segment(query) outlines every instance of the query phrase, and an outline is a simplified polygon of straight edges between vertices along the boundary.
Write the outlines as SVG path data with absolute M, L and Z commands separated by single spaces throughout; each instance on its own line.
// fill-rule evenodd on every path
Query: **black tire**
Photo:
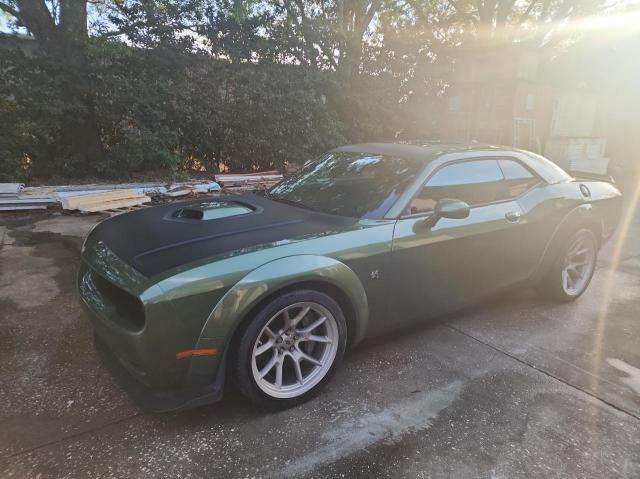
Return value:
M 593 230 L 583 226 L 567 236 L 547 274 L 543 279 L 541 286 L 541 290 L 546 297 L 557 302 L 566 303 L 574 301 L 582 295 L 586 290 L 590 283 L 596 268 L 599 243 Z M 589 268 L 585 278 L 584 284 L 576 291 L 568 292 L 564 284 L 563 270 L 566 268 L 566 260 L 569 254 L 570 249 L 580 237 L 584 238 L 591 242 L 594 246 L 593 251 L 589 253 L 590 260 L 593 262 L 593 266 Z
M 230 371 L 239 390 L 247 399 L 263 410 L 273 411 L 287 409 L 307 401 L 317 394 L 329 380 L 342 360 L 347 342 L 347 324 L 343 313 L 336 301 L 326 294 L 315 290 L 294 290 L 277 297 L 262 306 L 254 315 L 245 326 L 239 337 Z M 309 390 L 296 397 L 288 398 L 280 398 L 269 395 L 259 386 L 254 377 L 253 368 L 253 357 L 254 347 L 265 327 L 274 316 L 281 310 L 297 303 L 315 303 L 325 308 L 332 314 L 337 326 L 339 340 L 333 361 L 330 367 L 319 382 Z

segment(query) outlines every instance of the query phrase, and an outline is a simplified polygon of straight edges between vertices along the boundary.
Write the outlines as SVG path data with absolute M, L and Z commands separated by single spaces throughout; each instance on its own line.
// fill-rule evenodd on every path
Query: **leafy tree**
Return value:
M 88 39 L 87 16 L 87 2 L 80 0 L 47 1 L 43 0 L 13 0 L 0 2 L 0 10 L 12 16 L 15 25 L 26 28 L 36 41 L 46 68 L 51 68 L 58 76 L 58 89 L 50 92 L 55 99 L 63 104 L 60 120 L 61 145 L 65 150 L 65 169 L 70 173 L 90 161 L 100 161 L 103 151 L 96 118 L 97 114 L 93 98 L 93 92 L 88 82 L 87 55 Z
M 123 177 L 139 171 L 157 170 L 172 175 L 187 170 L 282 168 L 288 162 L 300 162 L 338 143 L 427 138 L 434 136 L 443 117 L 443 95 L 451 81 L 454 63 L 463 50 L 510 45 L 514 40 L 530 42 L 546 49 L 569 45 L 561 27 L 568 21 L 597 13 L 609 3 L 605 0 L 0 0 L 0 7 L 14 28 L 27 30 L 36 48 L 14 50 L 0 46 L 0 175 L 4 179 L 57 175 Z
M 106 9 L 107 25 L 103 25 L 103 35 L 109 37 L 118 35 L 124 37 L 134 46 L 147 49 L 162 47 L 166 50 L 190 51 L 196 47 L 195 36 L 199 30 L 208 1 L 202 0 L 122 0 L 109 3 Z

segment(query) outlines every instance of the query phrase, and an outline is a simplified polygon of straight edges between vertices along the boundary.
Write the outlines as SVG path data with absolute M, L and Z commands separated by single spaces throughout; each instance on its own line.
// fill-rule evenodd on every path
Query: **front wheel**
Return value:
M 592 230 L 583 227 L 570 235 L 567 242 L 560 252 L 559 256 L 549 272 L 544 285 L 549 295 L 556 300 L 563 302 L 570 302 L 582 295 L 590 283 L 596 267 L 598 250 L 598 242 L 596 236 Z
M 338 304 L 326 294 L 311 290 L 299 290 L 287 293 L 271 301 L 258 311 L 254 318 L 250 321 L 241 337 L 235 360 L 235 374 L 240 391 L 250 400 L 262 408 L 275 410 L 288 408 L 308 400 L 319 391 L 322 385 L 327 381 L 344 354 L 347 335 L 345 318 Z

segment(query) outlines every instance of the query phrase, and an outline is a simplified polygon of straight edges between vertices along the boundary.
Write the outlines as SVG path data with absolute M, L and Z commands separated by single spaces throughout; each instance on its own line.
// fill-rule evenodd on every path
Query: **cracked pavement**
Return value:
M 101 365 L 94 350 L 91 331 L 76 298 L 75 276 L 82 237 L 101 217 L 38 214 L 0 218 L 0 477 L 33 478 L 89 477 L 140 478 L 179 477 L 409 477 L 413 478 L 640 477 L 640 314 L 640 214 L 604 246 L 593 282 L 583 297 L 573 304 L 551 304 L 528 290 L 518 291 L 479 306 L 395 334 L 371 340 L 349 353 L 337 374 L 317 398 L 291 410 L 267 415 L 258 413 L 233 390 L 227 390 L 223 402 L 172 414 L 154 415 L 138 411 Z

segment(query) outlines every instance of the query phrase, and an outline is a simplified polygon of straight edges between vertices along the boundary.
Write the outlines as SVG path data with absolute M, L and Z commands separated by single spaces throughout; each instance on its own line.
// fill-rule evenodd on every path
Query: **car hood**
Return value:
M 86 246 L 94 246 L 100 243 L 124 261 L 147 277 L 155 276 L 174 268 L 199 260 L 236 251 L 241 252 L 247 248 L 341 230 L 355 223 L 356 219 L 324 214 L 281 203 L 252 194 L 244 194 L 173 203 L 147 208 L 116 216 L 101 223 L 93 230 L 87 239 Z

